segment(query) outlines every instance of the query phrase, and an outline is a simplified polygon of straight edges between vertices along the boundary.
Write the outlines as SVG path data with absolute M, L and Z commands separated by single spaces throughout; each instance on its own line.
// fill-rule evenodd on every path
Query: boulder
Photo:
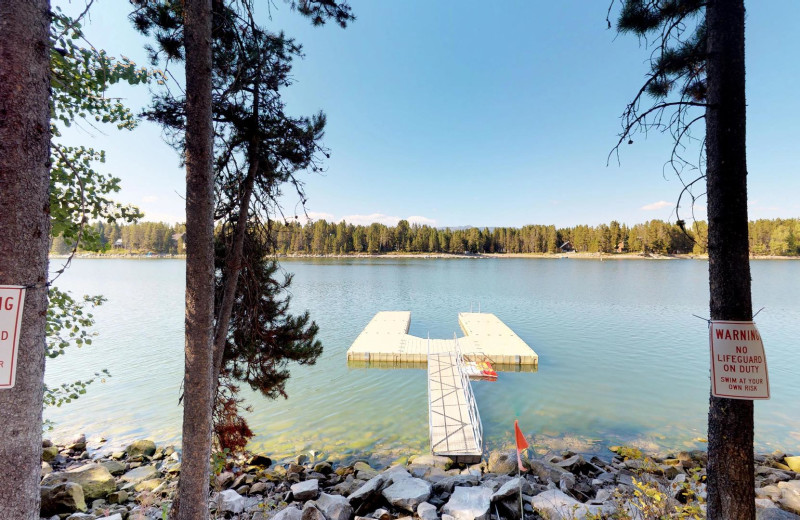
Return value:
M 531 470 L 531 472 L 544 482 L 551 481 L 557 483 L 559 482 L 562 474 L 569 473 L 568 471 L 561 467 L 549 462 L 537 460 L 530 460 L 529 463 Z
M 395 482 L 390 486 L 383 490 L 382 494 L 387 501 L 394 506 L 405 510 L 411 512 L 421 503 L 427 501 L 431 494 L 431 484 L 421 479 L 411 477 L 409 478 L 404 478 Z
M 320 510 L 316 508 L 314 501 L 309 501 L 304 505 L 301 517 L 301 520 L 327 520 L 324 515 Z
M 43 486 L 40 488 L 41 500 L 41 507 L 40 514 L 43 516 L 48 516 L 79 511 L 87 511 L 83 490 L 81 486 L 72 482 L 66 482 L 53 486 Z
M 157 477 L 159 473 L 155 467 L 151 465 L 147 465 L 143 466 L 140 466 L 129 471 L 121 476 L 120 479 L 124 482 L 136 485 L 137 484 L 144 481 L 153 479 Z
M 306 501 L 315 499 L 319 493 L 319 481 L 315 479 L 304 481 L 292 485 L 291 490 L 295 501 Z
M 785 463 L 794 473 L 800 473 L 800 456 L 788 456 L 783 459 Z
M 785 509 L 796 514 L 800 514 L 800 480 L 792 480 L 794 481 L 780 482 L 776 485 L 781 491 L 781 497 L 779 501 L 780 505 Z
M 90 464 L 68 471 L 51 473 L 44 478 L 42 482 L 42 486 L 52 486 L 66 482 L 70 482 L 81 485 L 85 500 L 93 500 L 99 498 L 103 498 L 110 493 L 116 490 L 116 484 L 114 478 L 106 468 L 97 464 Z
M 41 465 L 41 477 L 48 475 L 53 472 L 53 470 L 52 466 L 48 463 L 42 460 Z
M 248 465 L 253 465 L 268 468 L 272 465 L 272 461 L 270 457 L 262 454 L 255 454 L 248 459 L 247 462 Z
M 521 490 L 522 493 L 528 495 L 532 494 L 532 488 L 529 482 L 525 479 L 520 477 L 516 477 L 503 484 L 497 491 L 492 494 L 491 498 L 491 502 L 493 502 L 513 496 L 518 496 Z
M 292 506 L 288 506 L 277 513 L 271 517 L 271 520 L 302 520 L 302 511 Z
M 346 498 L 338 495 L 330 495 L 322 492 L 316 502 L 316 506 L 324 515 L 327 520 L 349 520 L 353 513 L 353 509 Z
M 422 502 L 417 508 L 417 514 L 421 520 L 438 520 L 437 507 L 427 502 Z
M 115 460 L 106 460 L 99 462 L 99 466 L 100 465 L 106 468 L 111 474 L 116 476 L 121 475 L 125 472 L 125 464 Z
M 156 450 L 156 446 L 153 440 L 136 440 L 125 449 L 129 458 L 141 456 L 146 456 L 150 457 L 154 454 Z
M 475 486 L 479 484 L 480 480 L 479 476 L 468 474 L 463 474 L 445 478 L 434 483 L 433 488 L 434 492 L 440 494 L 446 492 L 451 493 L 456 486 L 461 486 L 470 485 Z
M 800 520 L 800 516 L 790 512 L 774 507 L 772 508 L 757 508 L 756 513 L 756 520 Z
M 245 507 L 245 499 L 234 490 L 224 490 L 217 495 L 216 500 L 217 508 L 219 512 L 239 513 L 243 512 Z
M 58 456 L 59 452 L 58 447 L 51 445 L 43 448 L 42 455 L 42 460 L 46 462 L 51 462 Z
M 143 491 L 151 492 L 158 488 L 163 482 L 160 478 L 155 478 L 142 481 L 138 483 L 134 486 L 135 491 L 140 492 L 145 492 Z
M 489 473 L 512 475 L 518 473 L 518 467 L 516 451 L 493 451 L 489 457 L 487 469 Z
M 490 509 L 492 493 L 491 489 L 484 487 L 456 487 L 449 500 L 443 507 L 442 512 L 450 515 L 457 520 L 488 520 L 490 515 Z
M 541 516 L 545 516 L 552 520 L 584 520 L 589 515 L 596 515 L 601 513 L 603 508 L 597 505 L 584 504 L 556 489 L 552 489 L 543 492 L 533 497 L 531 503 L 533 509 L 539 512 Z
M 121 504 L 127 501 L 130 495 L 125 491 L 121 490 L 108 494 L 107 500 L 109 504 Z
M 318 463 L 314 466 L 313 471 L 324 475 L 329 475 L 333 473 L 333 469 L 331 464 L 327 461 L 323 461 Z
M 377 475 L 359 487 L 353 492 L 349 494 L 349 500 L 351 504 L 358 505 L 363 502 L 371 500 L 374 496 L 378 494 L 382 486 L 385 481 L 385 477 L 382 475 Z M 335 487 L 339 488 L 342 484 L 340 484 Z

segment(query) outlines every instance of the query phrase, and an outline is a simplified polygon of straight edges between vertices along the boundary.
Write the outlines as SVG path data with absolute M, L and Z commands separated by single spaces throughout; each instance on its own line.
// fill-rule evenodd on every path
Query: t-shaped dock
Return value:
M 455 340 L 419 338 L 408 334 L 411 314 L 409 311 L 383 311 L 376 314 L 347 351 L 347 360 L 353 362 L 365 362 L 379 366 L 399 366 L 408 365 L 423 368 L 427 365 L 427 355 L 455 351 Z M 463 356 L 466 361 L 490 361 L 498 370 L 533 371 L 538 367 L 538 354 L 492 313 L 458 313 L 459 324 L 465 336 L 457 339 Z
M 431 452 L 436 455 L 448 456 L 457 462 L 471 464 L 481 460 L 483 452 L 482 424 L 469 379 L 464 370 L 463 361 L 490 361 L 496 369 L 535 371 L 538 366 L 538 355 L 508 327 L 493 314 L 483 313 L 458 313 L 459 323 L 466 336 L 449 340 L 437 339 L 425 339 L 409 335 L 410 311 L 392 312 L 385 311 L 377 313 L 347 351 L 348 363 L 364 363 L 368 366 L 428 368 L 429 429 Z

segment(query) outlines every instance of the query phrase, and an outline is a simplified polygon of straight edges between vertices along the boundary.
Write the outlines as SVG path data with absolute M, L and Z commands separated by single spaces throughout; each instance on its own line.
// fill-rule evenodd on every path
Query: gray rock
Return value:
M 584 520 L 587 515 L 602 513 L 602 506 L 586 504 L 582 503 L 567 495 L 559 490 L 554 489 L 545 491 L 533 497 L 531 504 L 534 510 L 538 511 L 541 515 L 553 520 Z
M 53 472 L 52 466 L 47 462 L 43 461 L 41 463 L 41 477 L 48 475 Z
M 530 495 L 533 491 L 529 482 L 525 478 L 516 477 L 503 484 L 498 490 L 491 495 L 491 502 L 493 502 L 513 496 L 518 496 L 521 488 L 522 494 Z
M 302 511 L 301 520 L 327 520 L 324 515 L 320 510 L 316 508 L 314 502 L 310 501 L 305 504 Z
M 93 500 L 99 498 L 103 498 L 110 493 L 116 490 L 116 484 L 114 478 L 105 467 L 95 464 L 90 464 L 67 471 L 51 473 L 44 478 L 41 485 L 46 486 L 54 486 L 61 483 L 70 482 L 81 485 L 85 500 Z
M 438 520 L 437 507 L 427 502 L 423 502 L 418 506 L 417 511 L 417 515 L 420 520 Z
M 316 501 L 316 507 L 323 513 L 327 520 L 349 520 L 353 513 L 353 509 L 347 499 L 344 497 L 336 495 L 331 495 L 324 493 L 322 493 Z
M 318 463 L 314 466 L 313 471 L 324 475 L 328 475 L 333 473 L 333 469 L 330 463 L 326 461 L 323 461 Z
M 239 513 L 243 512 L 245 507 L 245 499 L 234 490 L 225 490 L 219 493 L 217 497 L 217 509 L 222 512 Z
M 156 478 L 159 474 L 158 470 L 153 465 L 147 465 L 143 466 L 140 466 L 129 471 L 122 475 L 120 479 L 124 482 L 136 485 L 138 483 Z
M 353 492 L 349 494 L 349 500 L 351 504 L 357 505 L 373 498 L 380 490 L 385 480 L 384 475 L 377 475 L 359 487 Z M 344 484 L 344 483 L 335 486 L 338 488 Z
M 545 483 L 549 481 L 555 482 L 559 482 L 562 474 L 569 473 L 567 470 L 549 462 L 537 460 L 530 460 L 529 463 L 532 473 Z
M 87 511 L 83 490 L 81 486 L 72 482 L 66 482 L 53 486 L 44 486 L 40 487 L 41 501 L 41 515 L 46 516 L 64 513 L 70 513 L 78 511 Z
M 292 506 L 288 506 L 277 513 L 271 517 L 271 520 L 302 520 L 302 511 Z
M 565 493 L 574 487 L 576 483 L 576 477 L 571 473 L 565 473 L 560 476 L 559 481 L 559 489 Z
M 515 450 L 505 452 L 493 451 L 490 455 L 487 468 L 490 473 L 513 475 L 517 473 L 518 471 L 517 455 Z
M 232 472 L 228 471 L 224 471 L 215 477 L 215 482 L 218 489 L 228 488 L 232 485 L 236 478 Z
M 262 482 L 255 482 L 250 488 L 250 494 L 265 494 L 269 488 L 268 483 Z
M 150 457 L 154 454 L 156 450 L 156 446 L 153 440 L 136 440 L 125 449 L 129 458 L 141 456 L 146 456 Z
M 402 479 L 397 481 L 382 491 L 383 496 L 391 504 L 396 507 L 404 509 L 411 512 L 421 503 L 427 501 L 431 494 L 431 484 L 421 479 L 411 477 Z
M 464 474 L 460 475 L 447 477 L 433 484 L 433 489 L 435 493 L 440 494 L 446 492 L 451 493 L 456 486 L 472 485 L 474 486 L 479 484 L 480 480 L 479 476 L 468 474 Z
M 458 520 L 488 520 L 492 494 L 491 489 L 484 487 L 456 487 L 449 500 L 443 507 L 442 512 L 452 516 Z
M 292 485 L 291 490 L 295 500 L 300 501 L 313 500 L 319 495 L 319 481 L 315 479 L 304 481 Z
M 775 507 L 773 508 L 757 508 L 756 513 L 756 520 L 800 520 L 800 516 L 790 512 Z

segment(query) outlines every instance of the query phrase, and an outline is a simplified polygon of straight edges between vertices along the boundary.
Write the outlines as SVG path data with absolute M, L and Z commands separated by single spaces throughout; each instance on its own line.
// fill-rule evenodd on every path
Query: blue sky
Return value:
M 440 226 L 520 226 L 525 224 L 594 225 L 614 219 L 631 224 L 656 218 L 673 220 L 680 184 L 674 176 L 661 174 L 671 141 L 655 134 L 623 148 L 619 162 L 605 163 L 620 129 L 620 114 L 643 81 L 648 53 L 633 36 L 619 36 L 605 24 L 607 2 L 557 2 L 450 0 L 350 0 L 358 20 L 343 30 L 334 25 L 315 28 L 281 1 L 262 13 L 264 26 L 296 38 L 304 47 L 305 59 L 294 64 L 295 84 L 283 92 L 290 112 L 299 115 L 324 110 L 329 118 L 324 144 L 333 152 L 324 174 L 304 173 L 310 217 L 364 223 L 375 221 L 393 224 L 400 218 Z M 750 218 L 800 217 L 800 147 L 797 143 L 800 103 L 798 99 L 800 40 L 796 28 L 800 4 L 792 0 L 747 3 L 748 166 Z M 106 170 L 123 179 L 119 200 L 135 204 L 145 211 L 147 220 L 183 221 L 184 174 L 174 151 L 162 142 L 159 127 L 145 122 L 132 132 L 81 125 L 68 132 L 67 139 L 107 150 Z M 92 43 L 116 56 L 124 55 L 145 64 L 144 38 L 135 33 L 126 19 L 128 1 L 97 0 L 85 29 Z M 108 94 L 125 98 L 137 110 L 148 102 L 147 88 L 116 88 Z M 82 0 L 54 2 L 69 11 L 83 8 Z M 296 198 L 286 198 L 287 214 L 295 214 Z

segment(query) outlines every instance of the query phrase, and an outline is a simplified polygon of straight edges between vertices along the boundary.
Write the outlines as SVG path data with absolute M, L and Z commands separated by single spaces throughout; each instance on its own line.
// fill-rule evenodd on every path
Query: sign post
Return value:
M 13 388 L 15 384 L 17 353 L 26 289 L 22 286 L 0 286 L 0 390 Z
M 712 395 L 716 397 L 751 400 L 770 398 L 770 393 L 766 359 L 762 339 L 753 321 L 733 321 L 713 320 L 710 326 L 711 378 Z

